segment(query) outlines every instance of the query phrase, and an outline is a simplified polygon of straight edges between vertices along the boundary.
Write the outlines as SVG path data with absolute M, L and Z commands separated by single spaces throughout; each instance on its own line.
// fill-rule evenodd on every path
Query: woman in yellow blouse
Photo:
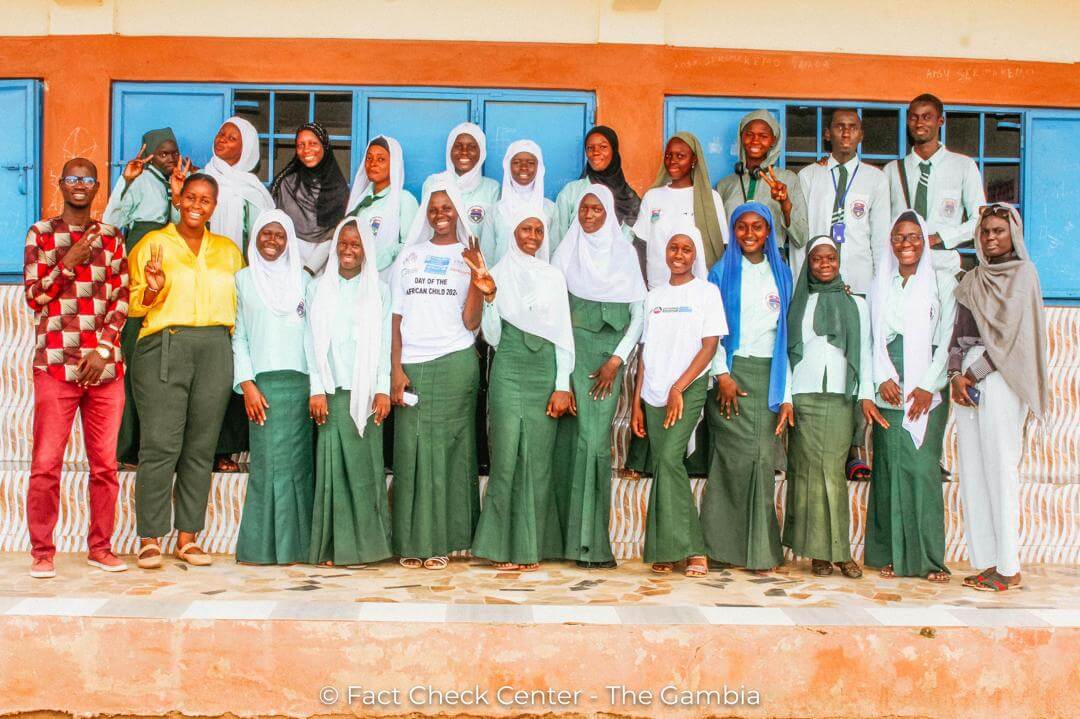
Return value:
M 206 226 L 217 204 L 218 186 L 214 178 L 197 172 L 185 180 L 179 198 L 180 221 L 145 235 L 133 249 L 129 261 L 131 280 L 131 316 L 144 317 L 135 353 L 133 389 L 142 428 L 135 491 L 137 530 L 141 540 L 137 564 L 144 569 L 162 566 L 160 539 L 171 532 L 170 501 L 174 495 L 173 476 L 175 472 L 175 527 L 178 531 L 176 556 L 194 566 L 210 565 L 212 558 L 195 543 L 195 535 L 203 529 L 216 443 L 232 388 L 233 371 L 230 335 L 236 312 L 234 275 L 242 266 L 242 257 L 235 243 L 227 237 L 210 233 Z

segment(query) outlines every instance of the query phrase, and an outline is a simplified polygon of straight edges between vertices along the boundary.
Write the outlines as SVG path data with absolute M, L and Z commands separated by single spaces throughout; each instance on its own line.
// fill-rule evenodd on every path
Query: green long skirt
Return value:
M 833 562 L 850 562 L 850 503 L 845 472 L 855 422 L 853 398 L 839 394 L 810 393 L 794 395 L 795 426 L 790 429 L 783 543 L 798 556 Z
M 562 556 L 562 536 L 555 504 L 552 466 L 558 421 L 546 415 L 546 406 L 555 387 L 555 347 L 551 342 L 524 332 L 503 321 L 501 337 L 492 365 L 489 388 L 490 475 L 472 548 L 472 555 L 494 561 L 528 564 Z
M 731 375 L 747 396 L 738 398 L 739 414 L 725 420 L 715 394 L 709 396 L 706 405 L 706 417 L 713 440 L 713 455 L 702 501 L 701 520 L 708 555 L 716 560 L 751 569 L 770 569 L 784 562 L 774 496 L 779 442 L 774 433 L 778 416 L 768 408 L 768 394 L 771 358 L 734 357 Z
M 564 558 L 585 562 L 609 562 L 614 560 L 610 542 L 610 519 L 612 466 L 611 431 L 623 380 L 623 371 L 618 373 L 608 396 L 602 400 L 593 399 L 588 393 L 595 381 L 588 376 L 610 358 L 624 334 L 605 323 L 597 332 L 574 326 L 573 330 L 575 345 L 575 366 L 570 380 L 577 404 L 577 416 L 565 415 L 558 422 L 555 456 L 556 494 L 564 539 Z
M 695 432 L 695 450 L 683 459 L 688 475 L 694 477 L 702 477 L 707 476 L 708 468 L 708 461 L 711 454 L 711 439 L 706 422 L 700 422 Z M 625 467 L 643 474 L 652 474 L 653 470 L 652 465 L 651 444 L 648 438 L 639 438 L 635 435 L 631 434 L 625 463 Z
M 904 410 L 879 409 L 890 426 L 886 430 L 875 424 L 873 430 L 873 471 L 868 500 L 866 528 L 866 565 L 880 568 L 891 563 L 897 576 L 926 576 L 932 572 L 948 572 L 945 562 L 945 523 L 940 464 L 948 412 L 948 393 L 941 392 L 943 402 L 930 412 L 922 447 L 916 448 L 907 430 L 903 428 Z M 894 366 L 903 378 L 903 337 L 897 337 L 888 347 Z
M 308 403 L 310 383 L 308 375 L 297 371 L 277 371 L 259 374 L 255 382 L 269 404 L 264 425 L 250 424 L 251 457 L 246 493 L 236 550 L 237 561 L 255 564 L 288 564 L 308 561 L 314 486 L 314 426 L 310 418 Z
M 327 422 L 317 427 L 316 469 L 309 560 L 313 565 L 330 561 L 339 566 L 376 562 L 392 557 L 391 526 L 382 453 L 382 427 L 369 417 L 361 438 L 349 409 L 351 391 L 338 388 L 335 393 L 326 395 L 329 412 Z
M 138 414 L 134 398 L 133 382 L 131 370 L 139 334 L 143 323 L 143 317 L 128 317 L 121 333 L 121 353 L 125 363 L 125 403 L 117 443 L 117 460 L 123 464 L 137 465 L 140 442 Z M 125 245 L 126 253 L 129 257 L 134 246 L 149 232 L 164 227 L 166 223 L 140 221 L 135 223 L 129 228 L 125 237 Z
M 479 367 L 476 349 L 470 347 L 427 362 L 402 365 L 410 381 L 410 388 L 420 399 L 416 406 L 395 408 L 394 472 L 392 512 L 394 553 L 402 557 L 430 558 L 470 548 L 480 508 L 475 429 L 475 412 L 479 382 Z
M 653 463 L 652 467 L 653 477 L 648 503 L 643 559 L 646 563 L 665 562 L 677 562 L 692 556 L 705 555 L 706 547 L 685 461 L 686 449 L 700 417 L 707 396 L 707 377 L 702 377 L 691 384 L 683 393 L 684 405 L 683 417 L 666 430 L 663 426 L 667 408 L 644 404 L 647 438 Z

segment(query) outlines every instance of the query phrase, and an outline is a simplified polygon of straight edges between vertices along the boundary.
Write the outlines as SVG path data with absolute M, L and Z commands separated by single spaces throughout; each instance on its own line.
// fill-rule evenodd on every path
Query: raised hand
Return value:
M 490 274 L 476 237 L 470 235 L 468 247 L 462 253 L 463 259 L 472 271 L 472 282 L 485 298 L 491 298 L 495 293 L 497 288 L 493 279 Z
M 60 262 L 69 269 L 73 269 L 77 266 L 86 263 L 91 257 L 96 248 L 96 244 L 101 237 L 99 228 L 95 225 L 88 227 L 81 238 L 70 246 Z
M 126 164 L 122 173 L 124 180 L 129 184 L 137 178 L 143 171 L 145 165 L 151 161 L 152 155 L 143 156 L 146 146 L 144 143 L 140 149 L 137 156 Z
M 150 245 L 150 257 L 144 267 L 144 275 L 147 286 L 152 291 L 157 292 L 164 288 L 166 279 L 162 265 L 163 251 L 160 244 L 154 243 Z
M 178 204 L 184 181 L 192 169 L 192 162 L 190 157 L 183 157 L 175 166 L 169 180 L 170 188 L 174 204 Z
M 789 201 L 788 190 L 786 184 L 779 180 L 775 173 L 774 167 L 770 166 L 763 169 L 760 175 L 761 179 L 769 186 L 772 199 L 778 203 L 783 204 Z

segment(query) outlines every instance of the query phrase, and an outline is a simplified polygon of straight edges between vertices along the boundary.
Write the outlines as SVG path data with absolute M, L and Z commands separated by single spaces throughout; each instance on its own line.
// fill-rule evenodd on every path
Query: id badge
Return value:
M 834 223 L 831 228 L 831 236 L 834 242 L 841 245 L 845 240 L 845 222 L 840 222 L 838 223 Z

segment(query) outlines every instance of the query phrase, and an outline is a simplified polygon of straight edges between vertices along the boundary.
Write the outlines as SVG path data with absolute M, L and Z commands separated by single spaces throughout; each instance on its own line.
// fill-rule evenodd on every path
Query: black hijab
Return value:
M 592 170 L 587 160 L 586 162 L 581 177 L 587 177 L 591 182 L 607 186 L 612 191 L 615 205 L 615 213 L 619 222 L 633 225 L 637 218 L 641 201 L 640 197 L 626 181 L 621 165 L 618 136 L 614 130 L 606 126 L 597 126 L 586 132 L 585 141 L 593 134 L 599 134 L 608 140 L 612 147 L 612 157 L 608 167 L 599 172 Z
M 349 186 L 334 156 L 328 133 L 320 124 L 313 122 L 302 125 L 296 134 L 306 130 L 315 135 L 323 147 L 324 153 L 322 160 L 313 168 L 309 168 L 295 155 L 289 163 L 277 174 L 269 190 L 277 203 L 280 196 L 282 182 L 290 175 L 297 174 L 300 183 L 309 193 L 314 191 L 317 186 L 316 213 L 316 224 L 321 228 L 333 228 L 344 217 L 349 193 Z

